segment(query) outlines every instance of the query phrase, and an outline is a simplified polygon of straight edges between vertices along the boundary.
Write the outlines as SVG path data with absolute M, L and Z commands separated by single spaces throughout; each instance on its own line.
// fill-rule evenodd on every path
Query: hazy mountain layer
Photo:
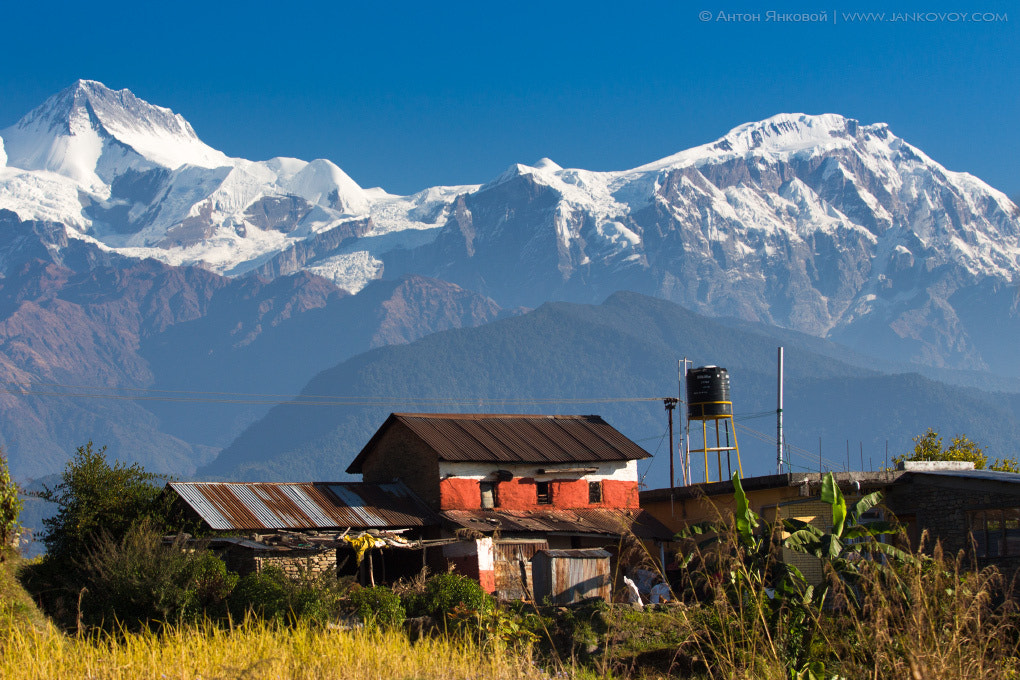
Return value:
M 775 470 L 776 343 L 771 337 L 746 330 L 732 329 L 668 302 L 622 292 L 598 306 L 551 302 L 528 314 L 478 327 L 434 334 L 407 345 L 383 348 L 352 358 L 316 376 L 303 390 L 304 398 L 274 408 L 200 472 L 229 479 L 274 480 L 313 478 L 342 479 L 349 463 L 391 411 L 598 413 L 656 455 L 646 485 L 668 486 L 665 409 L 660 398 L 678 394 L 676 356 L 688 356 L 697 364 L 720 364 L 729 370 L 745 473 L 764 474 Z M 995 396 L 973 389 L 950 387 L 915 374 L 883 375 L 847 365 L 794 343 L 787 344 L 785 421 L 794 470 L 817 470 L 820 437 L 824 468 L 844 468 L 849 441 L 853 470 L 884 465 L 887 440 L 891 456 L 908 451 L 912 437 L 932 426 L 946 433 L 967 432 L 994 452 L 1009 452 L 1017 434 L 1018 396 Z M 313 395 L 335 395 L 349 403 L 327 408 L 301 405 L 301 401 L 317 401 Z M 711 459 L 711 477 L 718 477 L 717 460 Z M 703 479 L 704 463 L 696 465 L 696 474 Z

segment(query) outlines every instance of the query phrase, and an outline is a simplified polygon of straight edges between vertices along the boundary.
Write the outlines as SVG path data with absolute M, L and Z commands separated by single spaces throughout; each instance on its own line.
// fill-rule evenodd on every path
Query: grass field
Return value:
M 125 680 L 159 678 L 189 680 L 227 678 L 319 680 L 328 678 L 359 680 L 379 678 L 490 680 L 547 679 L 551 677 L 574 677 L 574 672 L 549 672 L 532 664 L 527 654 L 497 649 L 482 650 L 468 641 L 429 637 L 412 644 L 403 632 L 373 629 L 333 630 L 302 624 L 286 627 L 255 622 L 231 629 L 200 625 L 169 628 L 160 634 L 148 633 L 121 635 L 67 636 L 53 628 L 13 625 L 9 620 L 0 624 L 0 677 L 9 680 L 48 680 L 66 678 Z

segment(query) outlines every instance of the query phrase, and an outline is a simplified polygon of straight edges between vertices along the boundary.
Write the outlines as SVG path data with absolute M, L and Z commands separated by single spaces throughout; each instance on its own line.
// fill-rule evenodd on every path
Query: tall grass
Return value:
M 411 644 L 402 631 L 373 628 L 353 630 L 334 630 L 307 624 L 283 626 L 251 621 L 231 629 L 202 624 L 165 627 L 161 633 L 96 634 L 78 638 L 66 636 L 51 626 L 42 630 L 0 623 L 0 676 L 6 680 L 70 678 L 116 680 L 163 678 L 182 680 L 229 678 L 317 680 L 327 678 L 361 680 L 384 678 L 499 680 L 548 679 L 551 675 L 531 662 L 529 654 L 489 649 L 484 655 L 470 640 L 426 638 Z
M 768 573 L 778 561 L 778 552 L 764 565 L 753 566 L 731 537 L 722 537 L 729 549 L 706 551 L 700 562 L 701 572 L 716 575 L 701 591 L 701 600 L 677 611 L 691 637 L 677 655 L 677 665 L 693 669 L 698 677 L 719 678 L 801 679 L 843 678 L 973 680 L 1020 680 L 1020 621 L 1013 586 L 994 568 L 978 571 L 960 557 L 945 557 L 937 545 L 931 555 L 916 553 L 916 562 L 897 564 L 893 570 L 866 560 L 858 564 L 858 577 L 849 582 L 825 563 L 829 590 L 823 606 L 806 598 L 779 594 L 770 588 Z

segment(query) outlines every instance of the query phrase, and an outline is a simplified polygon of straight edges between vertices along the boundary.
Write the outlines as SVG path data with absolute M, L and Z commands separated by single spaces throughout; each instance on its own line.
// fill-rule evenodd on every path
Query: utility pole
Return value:
M 672 511 L 675 488 L 674 457 L 673 418 L 673 411 L 676 407 L 679 400 L 676 398 L 669 397 L 663 399 L 664 405 L 668 416 L 669 438 L 669 466 L 670 486 L 671 516 Z
M 689 484 L 693 483 L 690 466 L 690 452 L 689 419 L 686 426 L 682 428 L 683 437 L 681 444 L 681 463 L 685 486 Z M 688 364 L 693 363 L 685 357 L 682 361 L 682 370 L 678 371 L 679 383 L 678 395 L 680 403 L 686 403 L 685 398 L 685 390 L 688 367 Z
M 784 379 L 784 349 L 781 345 L 778 349 L 777 393 L 777 474 L 782 474 L 784 460 L 783 451 L 784 440 L 783 425 L 783 413 L 784 389 L 783 385 Z

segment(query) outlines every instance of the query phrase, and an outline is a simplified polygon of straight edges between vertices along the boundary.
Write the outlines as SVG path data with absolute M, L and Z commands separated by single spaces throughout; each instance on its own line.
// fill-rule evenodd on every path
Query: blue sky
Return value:
M 564 166 L 603 170 L 629 168 L 717 138 L 734 126 L 781 112 L 840 113 L 867 123 L 881 122 L 952 170 L 970 172 L 1012 196 L 1020 194 L 1017 160 L 1020 156 L 1020 8 L 1002 1 L 904 2 L 772 3 L 784 12 L 827 12 L 826 23 L 766 22 L 765 10 L 738 2 L 691 1 L 618 3 L 353 3 L 336 0 L 323 3 L 51 3 L 8 3 L 4 10 L 5 31 L 0 46 L 0 128 L 13 124 L 20 116 L 78 78 L 93 78 L 184 114 L 204 141 L 228 154 L 258 160 L 280 155 L 334 160 L 360 184 L 406 194 L 434 184 L 484 183 L 515 162 L 531 163 L 546 155 Z M 1006 16 L 981 22 L 929 16 L 930 21 L 892 21 L 894 13 L 987 12 Z M 886 20 L 849 21 L 850 12 L 886 13 Z M 719 14 L 760 13 L 760 21 L 718 20 Z

